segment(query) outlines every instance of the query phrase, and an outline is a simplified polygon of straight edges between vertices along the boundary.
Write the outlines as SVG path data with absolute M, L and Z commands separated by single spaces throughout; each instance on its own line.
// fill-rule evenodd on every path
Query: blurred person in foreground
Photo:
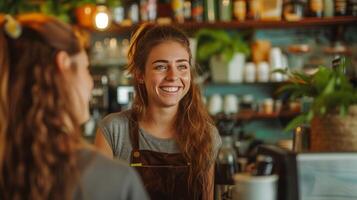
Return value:
M 32 199 L 37 200 L 52 199 L 101 199 L 105 200 L 118 199 L 147 199 L 147 195 L 135 171 L 128 166 L 118 161 L 113 161 L 98 153 L 81 138 L 80 125 L 89 119 L 89 102 L 93 81 L 88 69 L 88 60 L 80 34 L 67 24 L 61 22 L 54 18 L 40 14 L 24 14 L 14 18 L 8 15 L 0 17 L 0 141 L 0 199 L 6 200 L 13 199 Z

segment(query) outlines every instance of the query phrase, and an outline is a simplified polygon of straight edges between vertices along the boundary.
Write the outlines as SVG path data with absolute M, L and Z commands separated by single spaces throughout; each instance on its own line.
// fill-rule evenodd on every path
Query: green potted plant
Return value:
M 212 77 L 214 82 L 242 82 L 242 77 L 243 69 L 246 57 L 250 55 L 250 49 L 248 43 L 243 40 L 243 36 L 234 31 L 230 33 L 224 30 L 214 29 L 202 29 L 197 32 L 196 36 L 197 42 L 197 52 L 196 56 L 198 62 L 209 62 Z
M 357 150 L 357 91 L 350 82 L 344 73 L 347 65 L 346 59 L 342 57 L 338 66 L 331 68 L 320 66 L 316 72 L 311 75 L 307 75 L 302 72 L 282 70 L 274 71 L 288 75 L 289 79 L 289 83 L 279 88 L 278 92 L 285 92 L 289 93 L 291 99 L 308 98 L 312 100 L 307 110 L 303 112 L 289 123 L 285 129 L 290 130 L 302 124 L 310 124 L 311 132 L 310 142 L 312 151 L 353 151 Z

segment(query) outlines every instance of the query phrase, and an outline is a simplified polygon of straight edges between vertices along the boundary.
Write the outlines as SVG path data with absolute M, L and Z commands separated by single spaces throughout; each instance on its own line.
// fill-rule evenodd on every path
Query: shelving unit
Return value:
M 243 120 L 247 121 L 252 120 L 268 120 L 280 118 L 292 118 L 300 114 L 299 112 L 295 111 L 286 111 L 270 113 L 262 113 L 251 111 L 243 111 L 245 112 L 240 112 L 234 116 L 236 120 Z
M 195 30 L 203 28 L 228 29 L 260 29 L 279 28 L 316 27 L 330 26 L 347 25 L 357 25 L 357 17 L 351 16 L 339 16 L 341 17 L 321 18 L 305 18 L 301 20 L 297 21 L 283 21 L 285 20 L 277 21 L 263 21 L 249 20 L 241 22 L 240 21 L 222 22 L 217 21 L 212 23 L 208 22 L 192 22 L 190 21 L 182 23 L 171 23 L 186 30 Z M 113 23 L 111 27 L 104 32 L 109 33 L 114 33 L 121 34 L 130 32 L 134 30 L 136 24 L 128 26 L 119 25 Z M 92 29 L 85 28 L 90 31 L 100 33 L 103 31 Z
M 280 38 L 284 30 L 284 36 L 288 34 L 294 34 L 298 31 L 299 36 L 305 38 L 304 31 L 315 33 L 325 29 L 329 37 L 339 38 L 339 36 L 347 30 L 354 29 L 357 27 L 357 17 L 347 16 L 342 17 L 322 18 L 305 18 L 299 21 L 257 21 L 249 20 L 241 22 L 240 21 L 222 22 L 217 21 L 213 23 L 205 22 L 190 22 L 178 23 L 172 22 L 172 24 L 186 31 L 191 36 L 197 31 L 202 28 L 221 29 L 231 31 L 235 31 L 239 30 L 250 31 L 254 34 L 262 30 L 271 34 L 266 37 L 270 37 L 272 32 L 279 33 L 272 36 Z M 267 113 L 263 113 L 252 111 L 242 111 L 232 116 L 237 122 L 240 121 L 244 123 L 244 129 L 248 132 L 254 132 L 256 136 L 269 142 L 274 142 L 278 140 L 291 137 L 291 133 L 284 132 L 283 128 L 288 121 L 300 114 L 298 111 L 282 110 L 281 112 Z M 258 103 L 267 98 L 279 99 L 275 92 L 278 87 L 284 84 L 284 82 L 260 82 L 248 83 L 244 82 L 240 83 L 223 83 L 210 82 L 202 84 L 202 94 L 206 96 L 208 101 L 211 95 L 217 93 L 223 96 L 229 94 L 233 94 L 237 96 L 239 100 L 246 94 L 253 94 L 254 100 Z M 109 29 L 102 31 L 86 28 L 89 32 L 99 38 L 108 37 L 119 37 L 128 38 L 132 32 L 139 24 L 124 26 L 113 23 Z M 116 65 L 97 65 L 92 68 L 107 70 L 120 67 Z

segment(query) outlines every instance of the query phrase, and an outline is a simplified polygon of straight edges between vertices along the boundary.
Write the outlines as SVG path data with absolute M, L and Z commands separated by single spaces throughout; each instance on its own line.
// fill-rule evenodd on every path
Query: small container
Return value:
M 183 23 L 184 21 L 184 0 L 172 0 L 171 3 L 172 8 L 174 17 L 174 20 L 180 23 Z
M 196 0 L 191 2 L 193 3 L 191 4 L 192 8 L 192 19 L 197 22 L 202 22 L 203 20 L 204 9 L 203 8 L 203 1 L 201 0 Z
M 183 9 L 184 17 L 185 21 L 190 21 L 191 19 L 191 1 L 185 0 L 184 2 Z
M 233 199 L 246 200 L 276 200 L 278 196 L 278 175 L 258 176 L 253 176 L 247 173 L 239 173 L 234 175 L 235 186 L 233 194 Z
M 239 21 L 244 21 L 246 18 L 247 8 L 246 1 L 244 0 L 236 0 L 235 2 L 234 0 L 233 7 L 233 12 L 235 19 L 237 19 Z
M 260 62 L 258 65 L 257 74 L 257 78 L 258 82 L 268 82 L 269 80 L 270 72 L 270 68 L 268 63 L 266 62 Z
M 228 94 L 224 96 L 223 110 L 226 115 L 234 114 L 238 112 L 238 99 L 236 95 L 232 94 Z
M 261 19 L 262 7 L 262 0 L 251 0 L 249 6 L 250 10 L 249 8 L 249 14 L 250 18 L 254 20 L 258 20 Z
M 280 113 L 282 108 L 282 100 L 278 99 L 277 98 L 274 102 L 274 112 L 276 113 Z
M 335 0 L 335 16 L 343 16 L 347 15 L 347 0 Z
M 120 6 L 115 6 L 117 7 L 112 8 L 113 20 L 115 23 L 120 24 L 124 19 L 124 7 Z
M 240 103 L 240 109 L 247 110 L 254 110 L 254 99 L 253 95 L 247 94 L 245 96 L 244 94 Z
M 297 0 L 292 0 L 284 3 L 283 8 L 284 6 L 283 11 L 284 19 L 287 21 L 296 21 L 300 20 L 304 17 L 305 9 L 305 2 Z
M 249 83 L 255 82 L 256 78 L 256 67 L 254 63 L 252 62 L 248 62 L 247 64 L 246 62 L 245 69 L 245 75 L 244 79 L 245 77 L 245 82 L 251 82 Z
M 310 12 L 309 16 L 312 17 L 316 17 L 321 18 L 323 15 L 323 0 L 309 0 L 309 4 Z
M 140 12 L 139 11 L 139 5 L 136 3 L 134 3 L 130 5 L 128 14 L 129 18 L 130 19 L 132 23 L 138 23 L 139 21 Z
M 205 5 L 204 3 L 205 8 L 204 15 L 206 21 L 209 22 L 215 22 L 217 19 L 218 18 L 217 11 L 216 6 L 217 8 L 216 0 L 205 0 Z
M 272 98 L 266 98 L 265 100 L 264 98 L 263 105 L 263 112 L 267 114 L 272 114 L 274 109 L 273 110 L 274 106 L 274 102 Z
M 215 115 L 221 112 L 222 112 L 223 102 L 222 96 L 218 94 L 214 94 L 210 97 L 209 101 L 208 110 L 211 115 Z
M 324 17 L 328 18 L 329 17 L 333 17 L 334 15 L 334 0 L 325 0 L 324 3 L 323 8 L 324 6 L 323 11 L 323 13 Z
M 219 0 L 218 6 L 219 8 L 219 17 L 220 21 L 223 21 L 228 22 L 232 20 L 232 1 L 230 0 Z
M 349 7 L 348 11 L 348 15 L 353 16 L 357 16 L 357 0 L 349 0 L 349 4 L 348 9 Z
M 253 175 L 257 176 L 261 176 L 272 175 L 273 173 L 273 161 L 272 157 L 265 155 L 258 155 L 256 159 L 256 167 L 254 171 L 253 170 Z

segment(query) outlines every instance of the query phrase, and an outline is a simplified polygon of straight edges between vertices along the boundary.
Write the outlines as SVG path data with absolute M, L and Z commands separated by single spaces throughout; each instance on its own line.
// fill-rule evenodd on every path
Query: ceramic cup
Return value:
M 277 198 L 277 183 L 278 177 L 277 175 L 257 176 L 253 176 L 247 173 L 239 173 L 234 175 L 234 179 L 235 183 L 233 194 L 233 200 L 276 200 Z
M 225 114 L 233 114 L 238 112 L 238 100 L 236 95 L 232 94 L 228 94 L 224 96 L 223 110 Z
M 217 94 L 213 94 L 210 98 L 209 100 L 208 109 L 208 110 L 211 115 L 215 115 L 220 112 L 222 111 L 223 104 L 223 100 L 221 95 Z

